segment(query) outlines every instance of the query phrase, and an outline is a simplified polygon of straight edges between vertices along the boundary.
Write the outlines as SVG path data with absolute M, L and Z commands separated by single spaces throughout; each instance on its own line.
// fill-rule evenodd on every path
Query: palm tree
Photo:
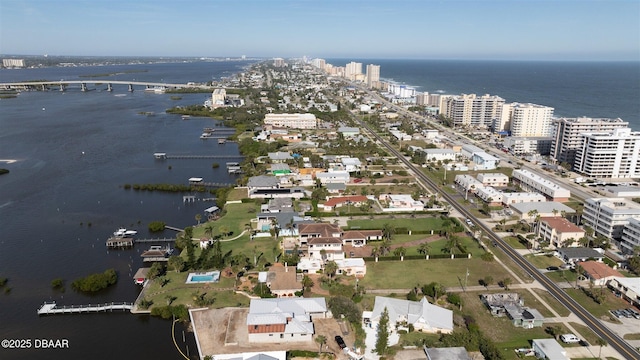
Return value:
M 451 254 L 452 254 L 455 248 L 459 247 L 460 243 L 460 238 L 457 236 L 450 236 L 445 245 L 445 248 L 442 250 Z
M 404 256 L 406 253 L 406 249 L 402 246 L 395 249 L 394 250 L 394 254 L 395 256 L 399 256 L 401 257 L 401 261 L 403 261 Z
M 315 342 L 318 343 L 320 348 L 319 352 L 320 352 L 321 354 L 323 345 L 325 345 L 327 340 L 325 336 L 323 335 L 317 335 L 315 339 Z
M 207 224 L 204 229 L 204 234 L 210 238 L 211 238 L 213 234 L 214 228 L 213 224 Z
M 195 220 L 197 221 L 198 225 L 199 225 L 202 218 L 202 215 L 198 213 L 198 214 L 195 215 Z
M 328 261 L 324 266 L 324 270 L 325 274 L 329 276 L 331 279 L 334 276 L 338 269 L 338 267 L 337 263 L 333 261 Z
M 390 241 L 392 237 L 395 233 L 395 227 L 392 225 L 388 223 L 384 223 L 382 231 L 383 231 L 383 236 L 386 241 Z
M 422 243 L 418 248 L 418 252 L 421 254 L 425 255 L 425 259 L 427 257 L 431 249 L 431 245 L 428 243 Z
M 607 346 L 608 344 L 606 340 L 602 338 L 598 338 L 596 341 L 596 344 L 600 346 L 598 358 L 601 358 L 601 351 L 603 346 Z

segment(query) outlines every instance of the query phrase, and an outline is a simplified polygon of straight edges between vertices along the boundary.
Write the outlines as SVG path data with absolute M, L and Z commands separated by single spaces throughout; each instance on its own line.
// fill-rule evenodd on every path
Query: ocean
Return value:
M 122 188 L 127 183 L 186 183 L 189 177 L 203 177 L 205 181 L 233 183 L 236 178 L 227 174 L 224 165 L 213 169 L 211 160 L 155 160 L 152 153 L 185 154 L 238 154 L 235 143 L 223 145 L 199 139 L 203 127 L 218 127 L 217 121 L 195 117 L 185 122 L 180 116 L 163 113 L 167 108 L 177 105 L 202 104 L 208 94 L 181 94 L 181 100 L 172 100 L 170 94 L 150 94 L 138 89 L 130 94 L 124 86 L 115 85 L 111 94 L 101 85 L 87 92 L 72 88 L 65 92 L 24 92 L 16 98 L 0 100 L 0 159 L 17 159 L 15 163 L 0 165 L 12 172 L 0 177 L 0 276 L 9 278 L 10 293 L 0 292 L 0 339 L 68 339 L 69 349 L 0 349 L 0 359 L 137 358 L 181 359 L 171 339 L 171 321 L 125 313 L 37 316 L 36 310 L 45 300 L 67 305 L 134 300 L 140 291 L 130 278 L 142 264 L 139 256 L 144 245 L 128 250 L 106 250 L 104 242 L 119 226 L 139 230 L 139 237 L 151 237 L 145 226 L 151 221 L 162 220 L 175 227 L 195 225 L 195 215 L 213 204 L 209 202 L 183 203 L 181 194 L 138 192 Z M 359 60 L 381 65 L 381 77 L 416 86 L 419 91 L 458 93 L 496 94 L 509 101 L 532 102 L 555 107 L 557 116 L 621 117 L 640 130 L 640 71 L 637 63 L 557 63 L 376 60 Z M 120 73 L 108 79 L 165 82 L 205 82 L 242 71 L 248 62 L 207 62 L 10 70 L 0 70 L 0 82 L 33 80 L 80 79 L 80 75 Z M 92 296 L 76 293 L 68 286 L 73 279 L 114 267 L 121 276 L 116 286 Z M 182 327 L 177 331 L 181 350 L 196 353 L 192 337 L 187 334 L 182 343 Z M 52 291 L 50 283 L 55 278 L 67 279 L 67 292 Z M 340 66 L 352 60 L 327 60 Z M 166 231 L 161 235 L 174 236 L 174 232 Z
M 403 60 L 374 59 L 325 59 L 335 66 L 342 66 L 351 61 L 362 62 L 364 72 L 367 64 L 380 65 L 380 75 L 381 79 L 413 86 L 420 92 L 452 94 L 473 93 L 480 95 L 487 94 L 500 96 L 507 102 L 531 103 L 553 107 L 555 117 L 620 118 L 630 123 L 630 127 L 636 131 L 640 131 L 640 62 L 588 62 L 526 61 Z

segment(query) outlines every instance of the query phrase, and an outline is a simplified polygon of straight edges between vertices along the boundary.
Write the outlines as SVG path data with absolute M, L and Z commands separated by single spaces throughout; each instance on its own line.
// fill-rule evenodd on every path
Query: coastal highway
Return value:
M 462 205 L 453 199 L 451 195 L 441 189 L 440 186 L 433 181 L 418 168 L 411 163 L 402 153 L 391 146 L 379 135 L 366 124 L 352 115 L 355 120 L 364 128 L 381 144 L 392 154 L 402 161 L 415 175 L 417 179 L 426 184 L 439 194 L 453 207 L 463 215 L 473 220 L 474 224 L 483 230 L 489 239 L 532 277 L 545 287 L 547 291 L 577 316 L 593 331 L 600 337 L 606 340 L 608 344 L 626 358 L 631 360 L 636 359 L 640 360 L 640 353 L 606 326 L 590 313 L 547 277 L 543 274 L 496 234 L 493 230 L 478 219 Z

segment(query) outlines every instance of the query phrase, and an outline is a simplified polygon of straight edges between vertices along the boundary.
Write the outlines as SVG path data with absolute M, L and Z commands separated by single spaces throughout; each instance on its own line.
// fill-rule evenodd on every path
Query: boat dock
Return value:
M 134 242 L 137 243 L 144 243 L 163 242 L 174 242 L 177 240 L 174 238 L 151 238 L 149 239 L 135 239 Z
M 106 246 L 109 248 L 119 248 L 132 247 L 134 242 L 133 238 L 127 237 L 121 237 L 113 236 L 115 237 L 110 237 L 106 242 Z
M 165 224 L 165 229 L 173 230 L 176 231 L 181 232 L 185 230 L 180 228 L 179 228 L 166 225 Z
M 159 160 L 170 159 L 241 159 L 245 157 L 242 155 L 169 155 L 165 153 L 154 153 L 154 157 Z
M 130 311 L 133 307 L 133 303 L 121 302 L 115 302 L 102 304 L 76 305 L 58 307 L 55 302 L 47 303 L 46 301 L 37 311 L 37 315 L 65 314 L 88 313 L 107 312 L 111 312 L 115 310 Z

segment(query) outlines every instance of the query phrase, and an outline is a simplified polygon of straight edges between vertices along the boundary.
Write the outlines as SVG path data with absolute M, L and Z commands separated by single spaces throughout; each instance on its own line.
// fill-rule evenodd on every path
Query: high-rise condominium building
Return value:
M 322 69 L 320 70 L 325 70 L 326 62 L 324 59 L 316 58 L 311 61 L 311 64 L 317 68 Z
M 609 239 L 619 242 L 622 237 L 624 228 L 629 222 L 629 218 L 640 219 L 640 204 L 636 203 L 631 200 L 623 198 L 591 198 L 585 200 L 582 221 L 587 226 L 591 227 L 596 235 L 601 235 Z
M 581 147 L 583 139 L 581 133 L 610 132 L 619 128 L 627 128 L 629 123 L 619 118 L 615 119 L 579 117 L 580 118 L 554 118 L 552 124 L 552 138 L 551 156 L 556 159 L 558 163 L 565 163 L 573 166 L 577 149 Z
M 354 80 L 360 75 L 362 74 L 362 63 L 351 62 L 345 65 L 345 76 L 347 79 Z
M 380 66 L 371 64 L 366 66 L 366 83 L 368 87 L 376 87 L 376 86 L 380 79 Z
M 498 132 L 501 131 L 510 130 L 513 137 L 543 137 L 550 136 L 551 122 L 554 109 L 550 107 L 534 104 L 510 103 L 502 105 L 499 117 L 500 121 L 496 123 L 501 125 L 494 126 L 494 131 Z
M 281 58 L 274 58 L 273 61 L 273 66 L 276 67 L 284 67 L 285 65 L 285 60 Z
M 474 94 L 462 94 L 460 95 L 445 97 L 441 97 L 441 106 L 440 110 L 442 114 L 453 121 L 453 125 L 458 126 L 483 126 L 490 127 L 494 119 L 499 115 L 501 106 L 503 105 L 505 100 L 497 96 L 492 96 L 487 94 L 479 97 Z
M 422 92 L 424 93 L 417 93 L 416 96 L 416 105 L 434 106 L 436 107 L 440 106 L 440 99 L 441 95 L 439 94 L 431 94 L 427 92 Z
M 25 64 L 24 59 L 3 59 L 2 62 L 3 63 L 3 67 L 8 68 L 21 68 L 25 67 Z
M 582 145 L 577 149 L 574 164 L 574 171 L 595 178 L 631 178 L 640 177 L 640 132 L 632 132 L 630 128 L 621 128 L 609 133 L 582 133 Z

